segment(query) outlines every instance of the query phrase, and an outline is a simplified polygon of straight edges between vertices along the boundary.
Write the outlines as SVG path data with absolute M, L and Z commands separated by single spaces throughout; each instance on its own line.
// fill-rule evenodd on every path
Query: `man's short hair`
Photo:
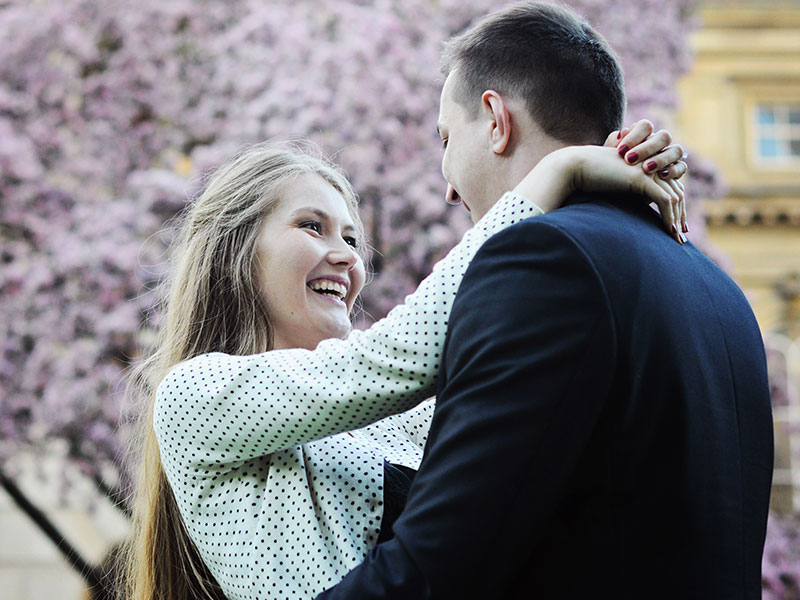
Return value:
M 603 143 L 610 132 L 622 126 L 626 103 L 622 70 L 607 42 L 584 20 L 569 8 L 538 2 L 520 2 L 483 18 L 475 26 L 446 42 L 442 58 L 442 72 L 447 76 L 452 70 L 457 69 L 454 99 L 466 108 L 471 118 L 477 117 L 481 94 L 489 89 L 524 101 L 530 114 L 545 133 L 558 140 L 569 144 Z

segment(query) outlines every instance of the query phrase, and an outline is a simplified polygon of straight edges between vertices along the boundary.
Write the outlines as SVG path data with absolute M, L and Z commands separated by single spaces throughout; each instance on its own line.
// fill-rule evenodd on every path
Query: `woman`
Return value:
M 158 350 L 139 373 L 143 391 L 149 398 L 133 543 L 129 551 L 131 597 L 136 599 L 177 598 L 235 598 L 311 598 L 340 580 L 390 530 L 422 454 L 432 403 L 417 404 L 432 394 L 451 303 L 467 264 L 482 242 L 505 226 L 542 212 L 534 201 L 543 203 L 568 180 L 589 181 L 590 186 L 640 191 L 672 208 L 667 190 L 680 190 L 679 184 L 658 182 L 618 158 L 613 148 L 581 147 L 564 149 L 545 177 L 535 168 L 515 191 L 506 195 L 480 220 L 406 301 L 366 331 L 350 332 L 350 312 L 365 280 L 363 233 L 352 188 L 337 170 L 307 156 L 256 145 L 220 168 L 187 214 L 175 250 L 175 266 Z M 654 157 L 661 169 L 674 159 L 675 147 Z M 643 160 L 654 152 L 642 150 Z

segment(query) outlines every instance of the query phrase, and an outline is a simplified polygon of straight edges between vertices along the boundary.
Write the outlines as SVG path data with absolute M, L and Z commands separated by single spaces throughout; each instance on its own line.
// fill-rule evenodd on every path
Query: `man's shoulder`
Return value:
M 494 235 L 489 246 L 505 244 L 510 250 L 515 247 L 524 248 L 539 245 L 544 237 L 549 244 L 565 244 L 600 250 L 622 246 L 632 243 L 646 243 L 647 238 L 652 238 L 648 243 L 675 243 L 663 230 L 659 215 L 648 206 L 644 198 L 631 195 L 617 196 L 606 194 L 573 194 L 565 206 L 545 214 L 527 218 Z
M 631 195 L 583 194 L 572 197 L 566 206 L 542 215 L 526 219 L 497 234 L 485 244 L 475 259 L 480 260 L 482 253 L 496 255 L 535 255 L 540 259 L 560 262 L 568 259 L 591 263 L 593 270 L 603 278 L 622 278 L 628 281 L 670 280 L 677 277 L 693 279 L 698 281 L 710 279 L 728 282 L 727 275 L 691 243 L 680 245 L 665 230 L 659 214 L 648 206 L 644 198 Z
M 641 196 L 630 194 L 617 195 L 607 194 L 576 193 L 570 196 L 562 207 L 535 218 L 529 218 L 523 221 L 528 226 L 548 226 L 577 234 L 605 233 L 609 234 L 621 233 L 620 223 L 624 223 L 625 230 L 632 228 L 653 233 L 661 231 L 660 217 L 648 204 L 647 200 Z

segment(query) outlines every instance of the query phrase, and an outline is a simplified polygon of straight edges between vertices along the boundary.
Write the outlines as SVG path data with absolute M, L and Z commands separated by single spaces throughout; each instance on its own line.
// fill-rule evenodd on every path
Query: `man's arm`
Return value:
M 501 598 L 547 526 L 594 427 L 610 388 L 615 360 L 615 330 L 604 289 L 590 261 L 579 246 L 545 217 L 521 223 L 495 236 L 484 245 L 467 271 L 454 305 L 445 348 L 443 380 L 422 465 L 411 489 L 406 510 L 394 525 L 395 538 L 379 546 L 338 585 L 317 597 L 327 599 L 416 598 Z

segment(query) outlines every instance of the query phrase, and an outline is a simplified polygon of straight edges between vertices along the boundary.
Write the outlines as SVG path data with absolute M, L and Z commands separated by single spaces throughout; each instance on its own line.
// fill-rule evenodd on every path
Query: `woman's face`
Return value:
M 273 326 L 273 348 L 313 348 L 324 339 L 345 337 L 351 328 L 349 317 L 355 300 L 364 285 L 365 269 L 355 247 L 363 241 L 357 239 L 357 231 L 344 199 L 336 189 L 316 174 L 303 174 L 286 186 L 281 195 L 281 201 L 272 215 L 265 222 L 258 241 L 258 254 L 261 279 Z

